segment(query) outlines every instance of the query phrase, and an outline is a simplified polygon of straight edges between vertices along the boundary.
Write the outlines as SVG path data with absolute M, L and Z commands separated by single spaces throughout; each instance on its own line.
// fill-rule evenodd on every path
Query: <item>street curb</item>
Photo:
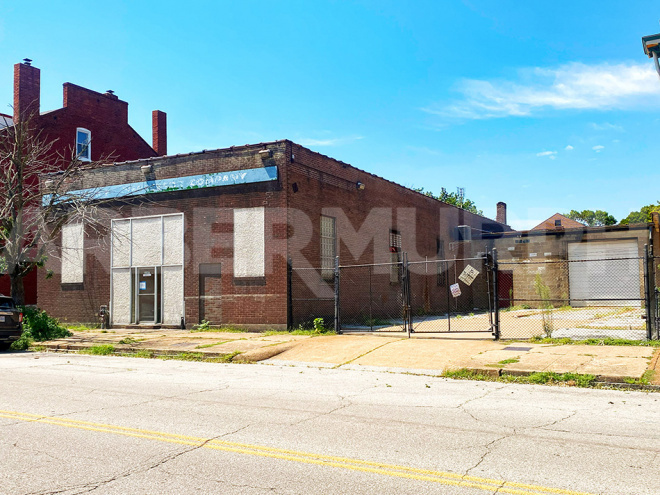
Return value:
M 58 343 L 36 343 L 34 347 L 42 347 L 49 351 L 53 352 L 74 353 L 85 350 L 98 345 L 112 345 L 115 350 L 111 355 L 116 355 L 120 353 L 135 353 L 141 351 L 151 352 L 156 356 L 175 356 L 183 353 L 196 354 L 200 354 L 209 359 L 225 357 L 228 353 L 223 353 L 210 351 L 194 350 L 183 350 L 159 349 L 140 347 L 136 347 L 126 344 L 103 343 L 99 344 L 76 344 L 68 343 L 64 344 Z
M 594 375 L 595 379 L 594 386 L 609 387 L 621 389 L 660 391 L 660 385 L 646 384 L 627 383 L 625 379 L 634 380 L 634 377 L 615 375 L 616 376 Z M 520 376 L 522 377 L 529 376 L 535 373 L 541 373 L 541 371 L 508 370 L 503 368 L 496 369 L 492 368 L 464 368 L 471 372 L 491 377 L 496 378 L 506 375 L 513 376 Z

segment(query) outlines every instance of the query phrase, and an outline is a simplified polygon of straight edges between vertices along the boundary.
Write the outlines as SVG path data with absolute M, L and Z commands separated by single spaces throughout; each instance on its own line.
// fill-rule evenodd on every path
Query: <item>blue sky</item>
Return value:
M 513 228 L 529 228 L 555 213 L 576 209 L 605 209 L 619 219 L 647 204 L 660 200 L 660 142 L 656 130 L 660 123 L 660 80 L 642 51 L 641 36 L 660 32 L 659 15 L 641 1 L 584 1 L 524 2 L 512 0 L 416 1 L 332 1 L 148 2 L 0 1 L 0 100 L 8 113 L 12 98 L 13 64 L 28 56 L 42 71 L 42 111 L 62 106 L 61 84 L 68 81 L 99 91 L 110 89 L 129 103 L 129 121 L 149 141 L 152 109 L 167 111 L 170 154 L 287 138 L 398 183 L 437 191 L 462 186 L 487 216 L 494 217 L 496 201 L 506 201 Z

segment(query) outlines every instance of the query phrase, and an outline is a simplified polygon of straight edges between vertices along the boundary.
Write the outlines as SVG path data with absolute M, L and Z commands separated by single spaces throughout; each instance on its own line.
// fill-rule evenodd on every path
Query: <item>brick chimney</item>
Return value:
M 13 119 L 15 123 L 33 114 L 39 115 L 40 107 L 40 69 L 32 66 L 30 59 L 24 59 L 24 63 L 14 64 L 14 114 Z
M 498 202 L 497 204 L 497 208 L 496 221 L 499 223 L 506 225 L 507 223 L 507 207 L 506 203 L 502 202 Z
M 166 113 L 159 110 L 154 110 L 152 113 L 152 146 L 158 156 L 163 156 L 167 154 L 167 120 Z

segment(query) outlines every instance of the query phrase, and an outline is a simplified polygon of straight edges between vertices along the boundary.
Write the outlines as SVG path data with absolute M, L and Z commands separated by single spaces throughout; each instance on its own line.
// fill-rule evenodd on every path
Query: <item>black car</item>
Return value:
M 23 314 L 20 309 L 17 308 L 12 298 L 6 296 L 0 295 L 0 349 L 6 349 L 15 341 L 21 337 L 23 330 Z

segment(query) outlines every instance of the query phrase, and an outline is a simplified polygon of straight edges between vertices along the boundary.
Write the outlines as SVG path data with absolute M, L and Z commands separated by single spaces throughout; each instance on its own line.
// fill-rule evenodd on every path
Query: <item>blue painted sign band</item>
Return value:
M 67 197 L 83 198 L 91 201 L 96 200 L 118 198 L 158 193 L 224 186 L 272 181 L 277 180 L 277 166 L 271 166 L 263 168 L 248 169 L 166 179 L 162 179 L 106 186 L 101 187 L 67 192 L 56 197 L 56 203 L 67 201 Z M 52 194 L 43 195 L 42 204 L 47 205 L 51 202 Z

